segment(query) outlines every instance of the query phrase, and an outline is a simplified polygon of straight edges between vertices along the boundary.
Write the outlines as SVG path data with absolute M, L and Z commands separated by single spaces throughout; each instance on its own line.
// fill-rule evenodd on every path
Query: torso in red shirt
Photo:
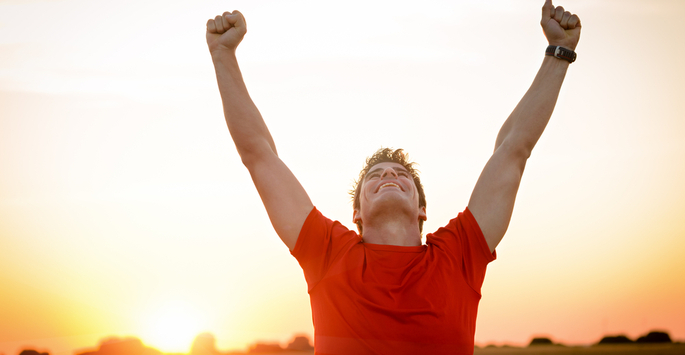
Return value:
M 357 233 L 325 217 L 314 207 L 304 224 L 296 245 L 292 253 L 303 268 L 310 296 L 315 330 L 315 348 L 317 354 L 473 354 L 473 349 L 477 308 L 486 267 L 495 257 L 490 251 L 480 229 L 468 208 L 446 226 L 426 236 L 426 245 L 411 247 L 363 243 Z

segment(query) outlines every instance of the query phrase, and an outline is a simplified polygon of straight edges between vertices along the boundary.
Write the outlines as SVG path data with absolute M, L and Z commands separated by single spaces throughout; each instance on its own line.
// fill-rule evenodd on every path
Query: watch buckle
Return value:
M 555 49 L 554 56 L 558 58 L 561 58 L 562 52 L 562 48 L 561 46 L 557 46 Z

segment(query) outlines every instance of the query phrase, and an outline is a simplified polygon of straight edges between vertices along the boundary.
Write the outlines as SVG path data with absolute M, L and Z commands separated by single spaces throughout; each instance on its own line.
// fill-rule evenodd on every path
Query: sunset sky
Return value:
M 300 267 L 276 235 L 226 129 L 214 72 L 204 38 L 206 20 L 225 11 L 242 10 L 249 30 L 237 53 L 249 91 L 269 126 L 281 156 L 325 215 L 353 228 L 349 190 L 366 157 L 382 146 L 405 148 L 419 165 L 428 200 L 428 218 L 423 231 L 434 231 L 464 209 L 477 178 L 492 151 L 498 129 L 529 86 L 543 58 L 546 42 L 538 22 L 543 0 L 298 1 L 0 0 L 0 354 L 16 355 L 24 345 L 48 350 L 54 355 L 94 346 L 105 336 L 135 336 L 159 350 L 187 352 L 197 333 L 213 332 L 220 350 L 241 349 L 258 340 L 287 342 L 295 333 L 314 335 L 306 286 Z M 642 335 L 655 329 L 668 331 L 674 339 L 685 341 L 685 129 L 683 0 L 569 0 L 558 4 L 579 15 L 583 26 L 577 61 L 571 65 L 552 120 L 527 165 L 510 228 L 486 277 L 476 330 L 476 344 L 525 344 L 536 334 L 569 344 L 592 344 L 606 334 Z

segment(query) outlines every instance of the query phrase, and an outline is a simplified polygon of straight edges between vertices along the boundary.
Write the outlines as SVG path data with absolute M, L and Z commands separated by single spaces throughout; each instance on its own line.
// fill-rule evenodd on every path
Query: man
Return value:
M 227 12 L 207 22 L 207 41 L 215 68 L 227 125 L 243 163 L 249 171 L 275 230 L 303 268 L 310 296 L 315 330 L 315 346 L 317 354 L 464 354 L 473 353 L 476 314 L 486 267 L 495 257 L 494 250 L 507 230 L 525 164 L 551 116 L 569 64 L 574 60 L 581 27 L 579 18 L 546 0 L 542 10 L 541 26 L 549 44 L 540 69 L 530 88 L 502 126 L 497 138 L 494 151 L 477 182 L 466 209 L 444 227 L 426 236 L 426 245 L 421 244 L 422 221 L 426 219 L 426 202 L 418 176 L 402 150 L 381 149 L 369 158 L 355 189 L 353 219 L 358 226 L 359 234 L 325 217 L 317 210 L 296 178 L 279 158 L 272 138 L 258 110 L 250 98 L 242 78 L 235 54 L 236 49 L 246 32 L 245 20 L 239 11 Z

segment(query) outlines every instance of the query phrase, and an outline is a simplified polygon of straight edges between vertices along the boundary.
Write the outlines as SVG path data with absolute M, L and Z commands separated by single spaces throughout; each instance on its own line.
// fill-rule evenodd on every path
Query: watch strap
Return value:
M 559 46 L 549 45 L 546 50 L 545 54 L 551 56 L 568 61 L 569 63 L 573 63 L 576 59 L 577 55 L 573 50 Z

